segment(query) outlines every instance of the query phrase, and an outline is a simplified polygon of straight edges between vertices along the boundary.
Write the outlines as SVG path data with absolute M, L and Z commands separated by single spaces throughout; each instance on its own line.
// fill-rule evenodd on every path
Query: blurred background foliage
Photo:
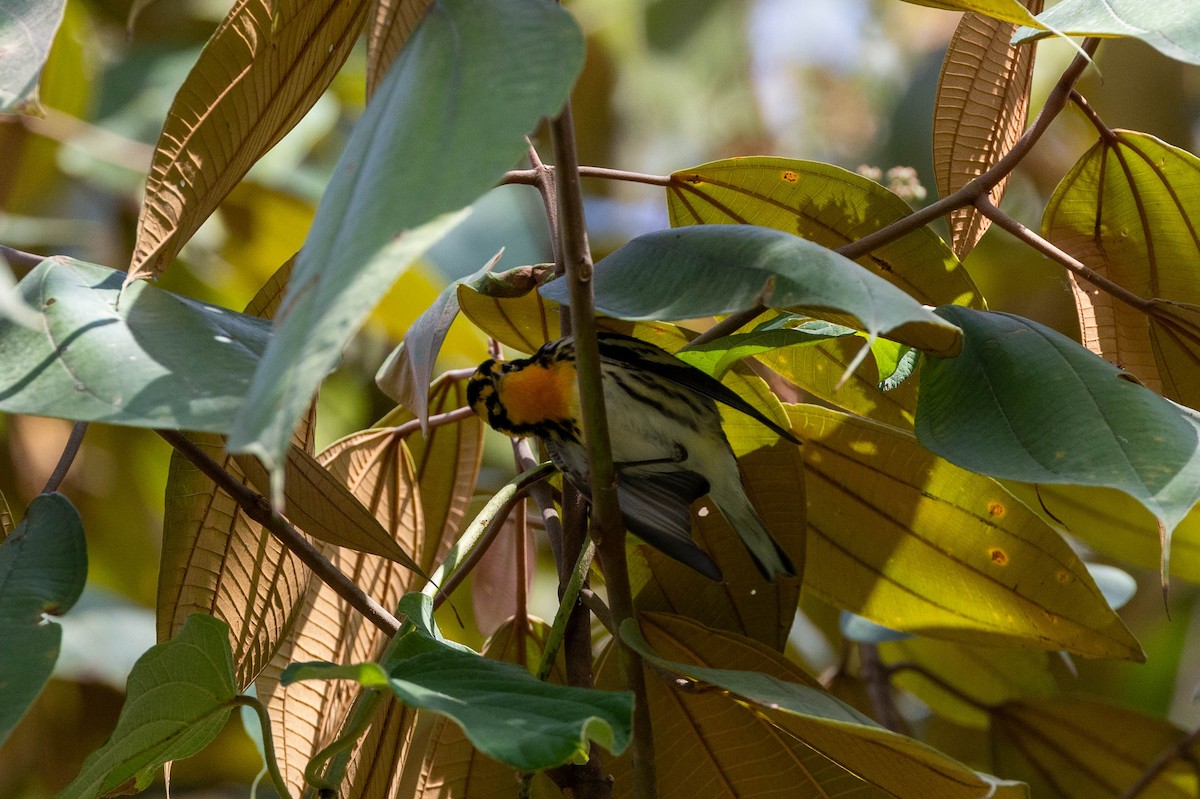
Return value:
M 575 0 L 568 4 L 589 36 L 588 63 L 573 96 L 582 163 L 662 175 L 722 157 L 766 154 L 825 161 L 849 168 L 912 166 L 932 201 L 931 121 L 939 64 L 960 15 L 888 0 Z M 230 4 L 228 0 L 71 0 L 40 84 L 41 116 L 0 116 L 0 241 L 17 248 L 121 267 L 128 262 L 145 173 L 171 97 Z M 86 519 L 91 563 L 86 598 L 66 619 L 65 656 L 47 690 L 0 753 L 0 797 L 46 797 L 66 783 L 114 724 L 128 667 L 153 640 L 152 618 L 169 447 L 149 431 L 93 425 L 63 488 Z M 301 246 L 322 189 L 364 101 L 365 59 L 360 45 L 328 92 L 294 131 L 260 162 L 186 247 L 160 284 L 170 290 L 241 310 L 264 281 Z M 529 187 L 505 187 L 482 198 L 469 220 L 394 287 L 322 389 L 317 447 L 372 423 L 391 408 L 371 382 L 378 364 L 447 281 L 475 270 L 503 246 L 503 268 L 550 259 L 540 200 Z M 1187 728 L 1200 722 L 1192 697 L 1200 656 L 1195 587 L 1173 582 L 1168 620 L 1154 574 L 1136 573 L 1142 589 L 1122 614 L 1150 654 L 1147 665 L 1081 662 L 1061 665 L 1066 684 L 1165 717 Z M 1164 57 L 1136 40 L 1107 41 L 1078 87 L 1109 125 L 1144 131 L 1195 153 L 1200 147 L 1200 71 Z M 965 262 L 993 308 L 1021 313 L 1077 336 L 1071 298 L 1062 270 L 993 228 Z M 11 416 L 0 419 L 0 488 L 18 518 L 49 476 L 70 430 L 70 422 Z M 1070 108 L 1017 171 L 1005 199 L 1006 211 L 1034 229 L 1057 181 L 1095 140 L 1092 127 Z M 587 184 L 590 236 L 598 257 L 633 236 L 668 225 L 662 189 L 634 183 L 590 180 Z M 242 794 L 259 767 L 253 746 L 235 723 L 209 752 L 173 768 L 172 789 Z M 832 664 L 840 647 L 834 613 L 807 598 L 809 618 L 792 633 L 800 654 L 815 671 Z M 979 767 L 981 737 L 905 705 L 936 746 Z M 1059 41 L 1040 43 L 1034 82 L 1033 113 L 1074 52 Z M 442 350 L 446 369 L 472 365 L 485 357 L 485 340 L 460 322 Z M 480 492 L 494 488 L 512 466 L 507 441 L 490 448 Z M 553 615 L 553 580 L 539 580 L 533 610 Z M 470 617 L 472 602 L 459 601 L 456 609 Z

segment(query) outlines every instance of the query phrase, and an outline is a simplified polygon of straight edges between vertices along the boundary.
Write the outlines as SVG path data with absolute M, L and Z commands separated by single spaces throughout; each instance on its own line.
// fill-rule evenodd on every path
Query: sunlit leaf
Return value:
M 1047 205 L 1042 224 L 1044 236 L 1089 267 L 1138 297 L 1193 305 L 1200 304 L 1200 232 L 1200 158 L 1144 134 L 1118 130 L 1111 139 L 1103 136 L 1062 180 Z M 1137 376 L 1146 386 L 1162 392 L 1168 387 L 1160 377 L 1160 367 L 1166 368 L 1171 398 L 1185 402 L 1184 393 L 1196 403 L 1200 372 L 1196 367 L 1200 344 L 1193 315 L 1185 307 L 1160 304 L 1153 332 L 1145 309 L 1134 308 L 1072 273 L 1071 278 L 1085 346 Z
M 386 667 L 374 662 L 345 666 L 318 663 L 294 664 L 283 674 L 283 684 L 306 679 L 351 679 L 366 687 L 389 691 L 406 704 L 453 718 L 479 750 L 518 769 L 539 770 L 585 757 L 590 741 L 618 754 L 626 748 L 631 734 L 632 695 L 559 686 L 540 682 L 521 667 L 489 660 L 460 645 L 445 641 L 432 624 L 430 598 L 410 593 L 401 608 L 415 626 L 399 638 Z
M 456 290 L 459 307 L 465 316 L 491 337 L 520 352 L 533 353 L 544 343 L 560 338 L 559 304 L 544 299 L 535 289 L 553 275 L 552 267 L 544 266 L 520 267 L 497 274 L 481 275 L 478 279 L 460 282 Z
M 933 142 L 934 169 L 939 193 L 947 197 L 990 168 L 1010 149 L 1024 130 L 1027 114 L 1035 48 L 1017 47 L 1009 43 L 1016 26 L 1012 23 L 974 13 L 966 13 L 962 18 L 947 51 L 939 78 L 934 117 Z M 952 246 L 957 256 L 963 259 L 991 224 L 972 204 L 949 213 Z M 989 193 L 990 200 L 998 206 L 1007 185 L 1007 174 Z M 1042 0 L 1026 0 L 1033 14 L 1041 12 Z
M 300 254 L 276 329 L 230 435 L 230 450 L 258 456 L 272 474 L 273 494 L 282 494 L 280 469 L 291 432 L 321 380 L 334 368 L 346 343 L 397 275 L 464 216 L 461 210 L 494 184 L 525 150 L 525 136 L 541 117 L 559 112 L 583 61 L 582 34 L 569 13 L 546 0 L 441 0 L 417 28 L 352 133 L 335 174 L 323 196 L 306 243 Z
M 691 348 L 678 354 L 681 359 L 719 378 L 734 364 L 748 357 L 755 357 L 784 348 L 817 343 L 829 339 L 855 334 L 855 330 L 821 321 L 809 321 L 792 328 L 775 329 L 735 334 Z
M 729 646 L 735 636 L 714 631 L 685 648 L 671 631 L 655 632 L 648 622 L 644 634 L 631 619 L 621 626 L 622 639 L 660 668 L 730 693 L 732 697 L 713 696 L 730 705 L 733 698 L 748 705 L 753 714 L 773 724 L 829 761 L 806 761 L 810 774 L 795 781 L 814 795 L 842 795 L 860 780 L 884 790 L 887 796 L 916 799 L 991 796 L 1008 798 L 1026 796 L 1021 786 L 984 777 L 925 744 L 881 728 L 870 719 L 814 685 L 782 657 L 745 644 Z M 776 786 L 780 777 L 775 768 L 762 768 L 761 761 L 769 751 L 764 740 L 751 749 L 756 756 L 747 758 L 742 749 L 714 742 L 703 748 L 683 748 L 682 756 L 673 757 L 691 778 L 682 781 L 694 795 L 706 795 L 705 786 L 727 784 L 734 773 L 745 779 L 750 773 Z M 728 722 L 722 722 L 724 737 L 742 743 L 746 721 L 743 716 L 735 738 Z M 713 770 L 712 760 L 722 754 L 736 756 L 741 765 L 725 765 Z M 679 736 L 695 740 L 696 732 L 679 730 Z M 756 795 L 749 784 L 739 794 Z M 712 646 L 713 637 L 720 639 L 725 646 Z M 660 772 L 660 789 L 666 782 Z M 648 621 L 667 621 L 662 616 Z
M 221 731 L 234 705 L 232 701 L 237 692 L 225 623 L 201 613 L 191 616 L 176 637 L 147 651 L 138 661 L 129 677 L 125 703 L 115 729 L 105 745 L 88 756 L 76 778 L 58 796 L 64 799 L 76 799 L 143 790 L 165 762 L 189 757 L 204 748 Z
M 1050 698 L 1005 703 L 992 711 L 993 748 L 997 770 L 1009 777 L 1027 781 L 1034 796 L 1067 799 L 1118 799 L 1137 781 L 1168 747 L 1177 744 L 1185 734 L 1173 725 L 1137 712 L 1083 699 Z M 1141 795 L 1164 799 L 1182 799 L 1195 796 L 1199 787 L 1195 771 L 1185 758 L 1176 758 Z
M 957 467 L 922 448 L 911 434 L 814 406 L 802 405 L 788 407 L 795 431 L 802 440 L 809 496 L 809 561 L 805 586 L 832 602 L 892 629 L 974 643 L 1041 649 L 1064 649 L 1093 657 L 1142 658 L 1138 644 L 1106 603 L 1079 558 L 1054 531 L 993 480 Z
M 65 257 L 47 258 L 17 284 L 25 301 L 39 312 L 43 320 L 36 331 L 0 318 L 0 411 L 136 426 L 220 432 L 230 428 L 233 416 L 242 404 L 268 336 L 267 322 L 173 294 L 140 282 L 121 292 L 123 273 Z
M 137 241 L 126 282 L 153 276 L 165 269 L 183 245 L 251 167 L 297 123 L 322 94 L 350 52 L 366 17 L 368 2 L 361 0 L 331 4 L 325 0 L 239 0 L 213 35 L 175 97 L 156 149 L 138 222 Z
M 912 3 L 929 7 L 955 11 L 973 12 L 1013 23 L 1038 26 L 1039 22 L 1033 16 L 1026 7 L 1017 0 L 904 0 Z
M 794 234 L 834 250 L 909 215 L 912 209 L 904 200 L 874 181 L 841 168 L 817 162 L 762 156 L 718 161 L 674 173 L 667 191 L 672 226 L 737 223 L 764 226 Z M 982 298 L 966 271 L 938 236 L 926 225 L 857 259 L 857 263 L 900 288 L 921 302 L 929 305 L 958 304 L 982 307 Z
M 6 642 L 0 648 L 0 722 L 0 744 L 4 741 L 49 679 L 59 654 L 62 635 L 61 625 L 44 621 L 44 614 L 60 616 L 73 606 L 82 592 L 87 574 L 87 548 L 80 516 L 68 500 L 60 494 L 44 494 L 34 498 L 18 528 L 0 542 L 0 640 Z
M 940 715 L 962 725 L 981 729 L 987 726 L 989 718 L 986 708 L 1010 700 L 1054 695 L 1057 686 L 1050 669 L 1049 653 L 971 646 L 956 642 L 919 637 L 881 644 L 879 651 L 884 662 L 893 669 L 892 680 L 895 685 L 914 694 Z
M 1126 36 L 1140 39 L 1169 57 L 1192 64 L 1200 64 L 1200 8 L 1191 0 L 1158 0 L 1148 3 L 1137 0 L 1063 0 L 1038 16 L 1037 20 L 1042 26 L 1075 36 Z M 1028 42 L 1047 35 L 1046 31 L 1022 28 L 1013 39 L 1018 43 Z
M 36 102 L 38 80 L 63 16 L 66 0 L 8 0 L 0 9 L 0 78 L 0 111 L 5 113 L 20 110 L 24 104 Z
M 649 233 L 634 239 L 597 264 L 593 280 L 596 310 L 626 320 L 678 320 L 731 313 L 762 305 L 803 311 L 842 324 L 844 319 L 872 334 L 884 334 L 927 351 L 949 354 L 958 351 L 958 331 L 951 325 L 933 320 L 934 316 L 909 295 L 838 254 L 806 240 L 773 229 L 740 225 L 710 224 Z M 566 281 L 560 277 L 540 288 L 542 295 L 561 304 L 567 301 Z
M 987 313 L 947 306 L 937 312 L 963 326 L 965 343 L 962 355 L 948 359 L 927 359 L 922 368 L 916 431 L 922 444 L 964 468 L 999 478 L 1047 484 L 1074 484 L 1117 488 L 1136 498 L 1164 524 L 1164 540 L 1200 498 L 1200 417 L 1126 378 L 1123 372 L 1064 336 L 1035 322 L 1008 314 Z M 1165 568 L 1168 546 L 1163 553 Z

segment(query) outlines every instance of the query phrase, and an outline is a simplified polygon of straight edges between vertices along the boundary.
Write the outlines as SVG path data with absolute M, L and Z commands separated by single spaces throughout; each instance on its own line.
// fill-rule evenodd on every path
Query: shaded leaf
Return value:
M 283 684 L 306 679 L 352 679 L 366 687 L 388 690 L 411 707 L 427 709 L 455 720 L 479 750 L 518 769 L 537 770 L 585 758 L 590 741 L 618 753 L 626 748 L 631 734 L 632 695 L 543 684 L 520 667 L 489 660 L 464 647 L 445 641 L 432 623 L 430 598 L 411 593 L 400 605 L 414 626 L 398 639 L 386 668 L 375 662 L 343 667 L 323 663 L 294 664 L 283 673 Z
M 517 774 L 514 769 L 477 751 L 459 726 L 443 716 L 432 722 L 431 739 L 420 768 L 411 767 L 421 775 L 416 789 L 404 795 L 425 799 L 439 799 L 444 796 L 505 796 L 512 793 Z M 488 641 L 483 651 L 486 657 L 510 663 L 528 663 L 535 667 L 542 654 L 549 626 L 532 618 L 525 621 L 526 628 L 523 634 L 516 633 L 517 619 L 512 619 L 500 628 Z M 546 777 L 534 778 L 553 786 Z M 561 671 L 558 679 L 551 678 L 553 682 L 562 683 Z M 535 796 L 541 795 L 535 785 Z M 552 795 L 561 795 L 555 788 Z
M 947 197 L 990 168 L 1009 150 L 1023 132 L 1027 118 L 1035 48 L 1017 47 L 1009 43 L 1016 26 L 1012 23 L 974 13 L 966 13 L 963 17 L 951 41 L 941 69 L 934 114 L 933 145 L 934 170 L 939 193 Z M 964 258 L 986 231 L 990 223 L 972 204 L 949 213 L 951 240 L 956 256 Z M 989 193 L 990 202 L 999 205 L 1007 184 L 1007 174 Z M 1041 12 L 1042 0 L 1026 0 L 1033 14 Z
M 1144 134 L 1119 131 L 1095 144 L 1062 180 L 1048 203 L 1042 222 L 1043 235 L 1095 271 L 1138 296 L 1194 305 L 1200 302 L 1200 216 L 1193 211 L 1200 203 L 1200 158 Z M 1146 312 L 1128 305 L 1072 274 L 1071 280 L 1085 346 L 1137 376 L 1145 385 L 1160 392 L 1166 388 L 1159 373 L 1160 363 L 1168 370 L 1173 399 L 1182 400 L 1181 391 L 1195 401 L 1200 379 L 1196 364 L 1200 343 L 1195 327 L 1195 316 L 1180 306 L 1159 305 L 1154 333 Z M 1174 339 L 1170 360 L 1165 363 L 1156 339 Z
M 524 137 L 540 118 L 559 111 L 583 62 L 583 37 L 570 15 L 556 4 L 541 0 L 441 0 L 419 25 L 357 125 L 319 206 L 308 240 L 301 251 L 277 327 L 230 436 L 230 450 L 258 456 L 272 474 L 274 495 L 282 494 L 280 469 L 291 432 L 321 380 L 334 367 L 346 342 L 398 274 L 463 216 L 461 209 L 489 188 L 525 149 Z
M 1148 569 L 1161 567 L 1162 550 L 1159 524 L 1150 511 L 1132 496 L 1113 489 L 1089 486 L 1059 485 L 1036 485 L 1006 482 L 1006 487 L 1048 522 L 1103 552 L 1126 563 Z M 1172 533 L 1169 574 L 1200 583 L 1200 508 L 1193 508 Z
M 8 0 L 0 10 L 0 66 L 0 112 L 20 111 L 24 105 L 36 102 L 38 80 L 49 53 L 50 48 L 63 17 L 66 0 Z
M 813 406 L 803 405 L 788 407 L 807 467 L 809 496 L 809 566 L 805 586 L 831 602 L 893 629 L 974 643 L 1072 651 L 1091 657 L 1142 658 L 1140 647 L 1108 605 L 1077 556 L 1057 534 L 993 480 L 959 468 L 923 449 L 908 433 Z
M 88 756 L 76 778 L 57 796 L 68 799 L 142 790 L 166 762 L 186 758 L 200 751 L 221 731 L 233 707 L 236 693 L 228 630 L 223 622 L 200 613 L 190 617 L 174 639 L 151 647 L 136 663 L 128 679 L 126 700 L 115 728 L 105 745 Z
M 1056 692 L 1057 686 L 1050 669 L 1049 653 L 970 646 L 957 642 L 920 637 L 881 644 L 879 651 L 884 662 L 895 669 L 891 678 L 894 685 L 909 691 L 926 703 L 939 715 L 965 726 L 982 729 L 989 723 L 989 714 L 984 708 L 1015 699 L 1050 696 Z M 962 696 L 970 697 L 974 703 L 963 702 Z M 905 664 L 916 668 L 901 668 Z
M 801 323 L 797 327 L 754 331 L 729 335 L 676 354 L 680 359 L 720 379 L 731 366 L 745 358 L 758 356 L 784 348 L 817 343 L 832 338 L 854 335 L 853 329 L 816 320 Z
M 966 469 L 1000 478 L 1040 483 L 1063 483 L 1117 488 L 1136 498 L 1163 523 L 1166 538 L 1200 498 L 1200 418 L 1128 379 L 1123 372 L 1057 332 L 1029 320 L 1006 314 L 988 313 L 947 306 L 937 312 L 963 326 L 966 340 L 962 354 L 953 359 L 927 359 L 922 368 L 916 431 L 921 444 Z M 1165 570 L 1169 550 L 1163 552 Z
M 1059 799 L 1118 799 L 1167 748 L 1179 742 L 1185 734 L 1172 725 L 1137 712 L 1082 699 L 1054 698 L 1008 702 L 992 712 L 993 747 L 996 769 L 1010 777 L 1027 781 L 1035 796 Z M 1142 795 L 1165 799 L 1195 797 L 1199 787 L 1194 769 L 1183 759 L 1175 759 Z
M 634 239 L 597 264 L 593 281 L 597 311 L 627 320 L 676 320 L 731 313 L 764 304 L 769 307 L 796 309 L 840 323 L 845 319 L 873 335 L 884 334 L 922 349 L 948 354 L 958 351 L 958 333 L 952 325 L 933 321 L 933 315 L 907 294 L 841 256 L 811 242 L 773 229 L 736 225 L 704 225 L 649 233 Z M 566 301 L 566 281 L 560 278 L 547 283 L 540 291 L 546 297 L 562 304 Z
M 850 171 L 823 163 L 775 157 L 750 157 L 718 161 L 674 173 L 668 188 L 668 208 L 673 226 L 732 223 L 758 225 L 792 233 L 834 250 L 909 215 L 912 209 L 904 200 L 874 181 Z M 856 262 L 926 305 L 961 304 L 981 308 L 983 300 L 972 280 L 940 238 L 926 225 L 859 258 Z
M 1134 0 L 1063 0 L 1038 16 L 1037 21 L 1043 26 L 1073 36 L 1126 36 L 1138 38 L 1171 58 L 1193 64 L 1200 64 L 1200 8 L 1190 0 L 1158 0 L 1152 4 Z M 1013 38 L 1014 43 L 1025 43 L 1048 35 L 1046 31 L 1023 28 Z
M 1161 381 L 1164 395 L 1193 408 L 1200 408 L 1200 306 L 1173 302 L 1153 301 L 1149 316 L 1150 342 L 1154 353 L 1158 376 Z
M 83 590 L 87 574 L 87 552 L 82 523 L 76 510 L 63 495 L 42 494 L 33 500 L 19 526 L 0 542 L 0 641 L 0 684 L 4 689 L 0 696 L 0 744 L 5 740 L 45 685 L 58 658 L 63 628 L 43 619 L 44 614 L 60 616 L 74 605 Z
M 372 5 L 373 17 L 368 27 L 367 46 L 367 98 L 373 96 L 389 68 L 432 3 L 432 0 L 377 0 Z
M 64 257 L 52 257 L 44 260 L 18 284 L 25 301 L 40 312 L 42 320 L 36 331 L 0 318 L 0 411 L 136 426 L 219 432 L 228 429 L 250 386 L 250 379 L 268 340 L 268 325 L 261 320 L 173 294 L 140 282 L 121 292 L 122 272 Z
M 175 97 L 156 148 L 146 188 L 127 282 L 159 274 L 256 161 L 283 137 L 315 103 L 340 68 L 358 36 L 366 16 L 367 0 L 331 3 L 324 0 L 239 0 L 213 35 Z
M 812 684 L 811 678 L 798 681 L 775 675 L 786 669 L 795 675 L 799 670 L 777 660 L 769 666 L 761 662 L 771 657 L 742 644 L 730 658 L 719 648 L 702 639 L 686 649 L 662 634 L 674 651 L 706 665 L 669 660 L 652 647 L 632 619 L 622 624 L 621 637 L 634 649 L 661 668 L 728 692 L 736 699 L 749 704 L 756 714 L 793 736 L 831 762 L 805 782 L 834 794 L 829 783 L 847 791 L 846 772 L 883 790 L 887 796 L 916 799 L 989 796 L 1018 797 L 1026 795 L 1021 786 L 989 779 L 921 743 L 881 728 L 865 716 Z M 760 661 L 756 670 L 723 667 L 723 660 L 746 660 Z M 742 766 L 773 780 L 778 777 L 741 754 Z M 699 764 L 695 756 L 683 759 L 684 768 L 696 770 Z M 727 642 L 734 636 L 709 631 L 707 639 L 718 636 Z M 695 788 L 703 783 L 687 781 L 694 795 L 705 795 Z M 831 770 L 832 763 L 847 771 Z

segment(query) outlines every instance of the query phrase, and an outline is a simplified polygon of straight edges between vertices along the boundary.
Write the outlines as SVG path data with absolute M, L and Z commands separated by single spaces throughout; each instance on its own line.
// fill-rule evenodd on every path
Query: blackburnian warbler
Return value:
M 800 442 L 721 383 L 648 342 L 613 334 L 599 335 L 602 382 L 617 481 L 618 500 L 627 527 L 646 542 L 714 580 L 723 579 L 719 567 L 692 539 L 690 505 L 707 493 L 741 539 L 758 568 L 767 579 L 794 574 L 794 566 L 766 529 L 747 496 L 715 402 L 720 401 L 754 418 L 790 442 Z M 504 362 L 489 360 L 480 365 L 468 383 L 468 403 L 495 430 L 516 437 L 535 436 L 543 441 L 552 461 L 585 496 L 590 497 L 587 451 L 583 440 L 573 338 L 566 338 L 544 344 L 532 357 Z

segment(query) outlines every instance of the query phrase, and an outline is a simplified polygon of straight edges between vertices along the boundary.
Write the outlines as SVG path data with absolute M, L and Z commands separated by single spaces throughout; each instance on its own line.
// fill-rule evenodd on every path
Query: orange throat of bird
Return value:
M 503 374 L 497 382 L 500 403 L 514 428 L 522 430 L 529 429 L 536 433 L 536 428 L 547 423 L 572 423 L 578 416 L 576 373 L 572 362 L 558 361 L 544 364 L 536 362 Z

